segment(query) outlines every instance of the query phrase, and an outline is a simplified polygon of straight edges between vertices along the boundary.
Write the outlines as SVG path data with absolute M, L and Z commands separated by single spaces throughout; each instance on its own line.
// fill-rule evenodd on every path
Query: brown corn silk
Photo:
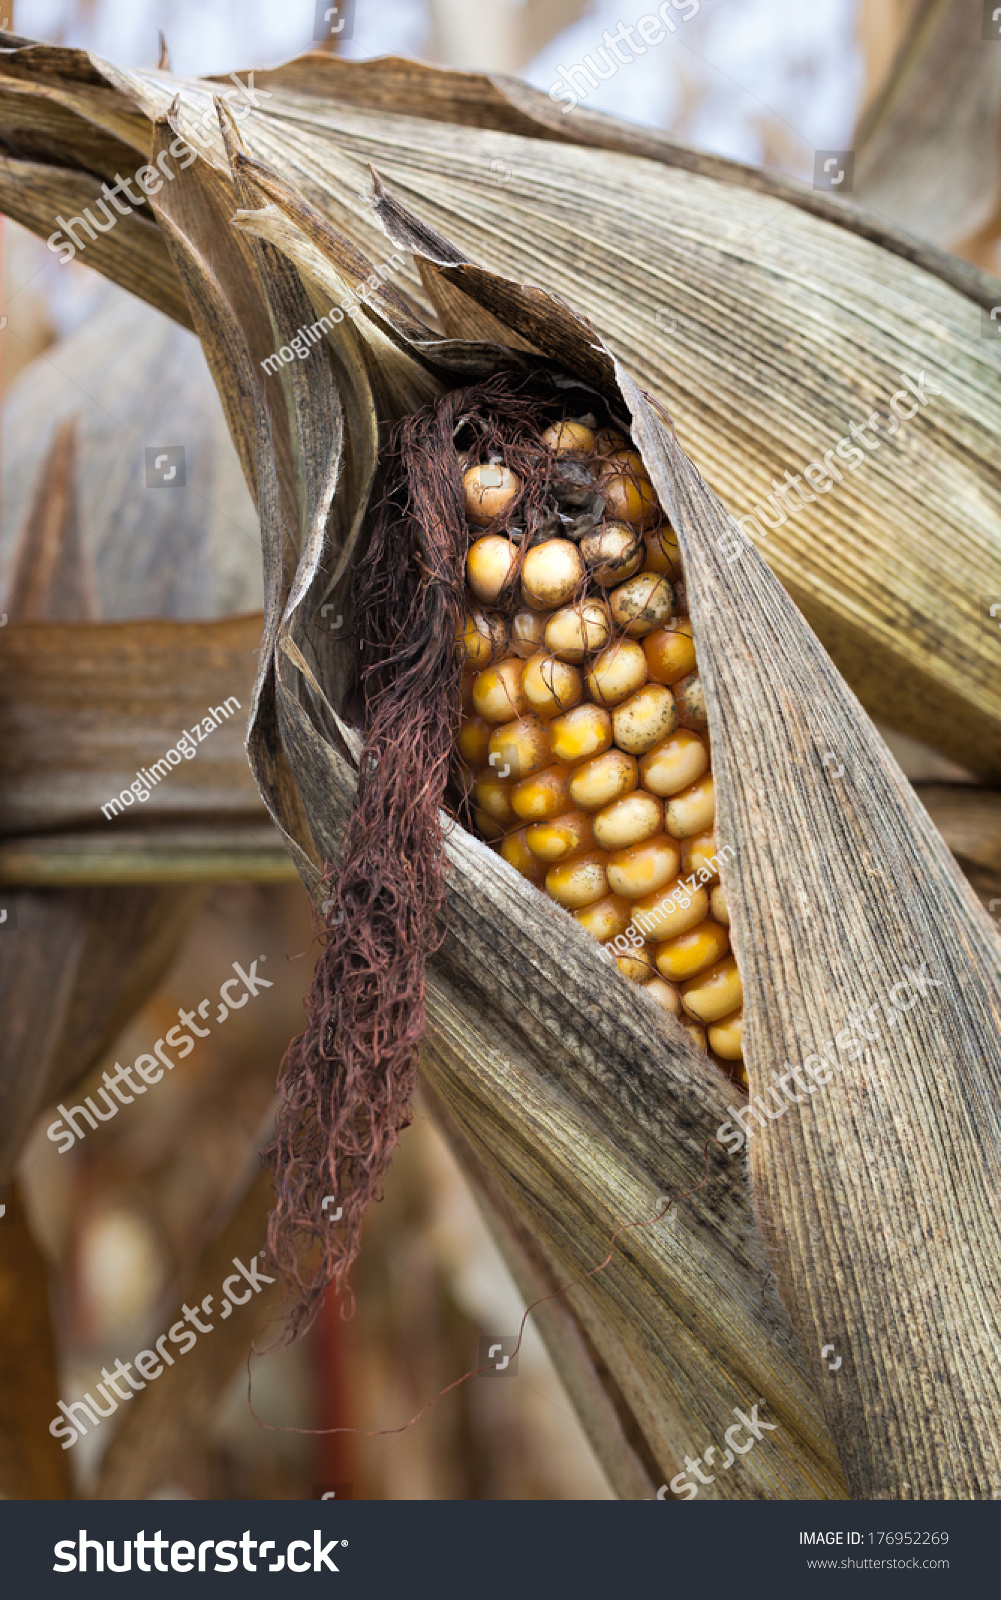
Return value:
M 438 925 L 445 908 L 443 803 L 459 714 L 461 653 L 456 642 L 464 610 L 463 575 L 468 540 L 459 463 L 453 440 L 458 425 L 476 428 L 479 456 L 499 455 L 520 472 L 541 453 L 533 442 L 540 416 L 556 410 L 551 383 L 500 374 L 482 384 L 454 392 L 398 423 L 382 456 L 382 486 L 368 545 L 353 580 L 357 662 L 365 744 L 342 860 L 325 872 L 324 941 L 308 1002 L 309 1022 L 288 1050 L 279 1080 L 283 1101 L 273 1142 L 265 1154 L 275 1176 L 276 1201 L 267 1236 L 272 1254 L 302 1295 L 289 1319 L 290 1338 L 308 1327 L 329 1283 L 342 1292 L 359 1246 L 365 1208 L 377 1197 L 401 1129 L 408 1124 L 424 1022 L 425 965 L 444 935 Z M 332 1193 L 343 1213 L 333 1230 L 321 1204 Z M 538 501 L 545 497 L 545 473 L 533 488 Z M 313 1242 L 321 1246 L 318 1264 L 308 1253 Z

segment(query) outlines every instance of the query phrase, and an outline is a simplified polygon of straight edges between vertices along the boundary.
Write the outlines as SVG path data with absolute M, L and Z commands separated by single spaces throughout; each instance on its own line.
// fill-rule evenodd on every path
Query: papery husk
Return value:
M 986 775 L 1001 773 L 1001 689 L 987 611 L 1001 553 L 997 440 L 1001 425 L 1001 348 L 981 335 L 981 312 L 1001 301 L 997 279 L 903 232 L 860 203 L 713 157 L 581 107 L 568 114 L 515 79 L 444 71 L 397 59 L 357 64 L 314 52 L 255 79 L 269 98 L 240 120 L 245 146 L 295 183 L 322 214 L 373 261 L 385 259 L 385 242 L 364 196 L 369 164 L 468 254 L 519 280 L 542 281 L 593 319 L 640 382 L 669 402 L 680 434 L 710 483 L 736 515 L 748 513 L 771 492 L 771 480 L 817 459 L 900 387 L 900 373 L 925 371 L 945 393 L 869 456 L 864 469 L 768 536 L 764 554 L 872 714 Z M 0 205 L 44 236 L 100 187 L 81 168 L 109 177 L 149 158 L 149 123 L 178 97 L 175 126 L 192 136 L 217 85 L 124 69 L 83 53 L 34 46 L 0 53 L 0 131 L 13 155 L 0 169 Z M 159 229 L 134 214 L 88 246 L 84 259 L 181 318 L 189 317 Z M 219 178 L 218 221 L 233 198 L 221 139 L 209 121 L 204 155 Z M 415 309 L 430 316 L 433 297 L 410 267 L 397 280 Z
M 1001 53 L 1001 34 L 980 0 L 918 0 L 887 77 L 855 128 L 855 191 L 880 214 L 946 248 L 957 249 L 996 237 L 1001 221 Z
M 423 329 L 387 286 L 370 289 L 369 307 L 275 379 L 258 378 L 260 360 L 370 273 L 370 266 L 278 175 L 246 155 L 226 114 L 239 231 L 220 229 L 227 183 L 201 163 L 158 198 L 158 211 L 231 418 L 252 459 L 265 546 L 268 625 L 249 747 L 260 784 L 307 883 L 316 890 L 322 861 L 335 858 L 354 787 L 359 737 L 339 714 L 346 664 L 316 620 L 321 601 L 343 609 L 375 457 L 375 428 L 475 374 L 522 362 L 531 349 L 628 404 L 634 435 L 682 540 L 714 741 L 720 839 L 738 850 L 724 877 L 745 986 L 752 1093 L 763 1089 L 771 1063 L 798 1062 L 904 976 L 904 964 L 927 962 L 945 991 L 939 1007 L 923 1006 L 811 1106 L 812 1116 L 788 1115 L 751 1143 L 759 1235 L 747 1210 L 743 1159 L 725 1156 L 715 1138 L 733 1088 L 560 911 L 457 825 L 448 838 L 449 933 L 429 969 L 425 1071 L 461 1136 L 558 1279 L 598 1264 L 612 1232 L 664 1195 L 677 1197 L 684 1248 L 655 1227 L 623 1234 L 615 1266 L 566 1294 L 650 1473 L 668 1476 L 695 1442 L 719 1437 L 736 1403 L 763 1403 L 781 1426 L 734 1477 L 718 1475 L 712 1495 L 836 1496 L 844 1492 L 820 1413 L 829 1425 L 852 1494 L 986 1497 L 1001 1481 L 993 1422 L 999 1380 L 989 1357 L 999 1278 L 990 1209 L 1000 1165 L 997 936 L 870 721 L 777 581 L 750 545 L 732 559 L 733 524 L 627 372 L 592 327 L 552 296 L 470 263 L 376 184 L 375 211 L 393 246 L 411 251 L 454 339 Z M 798 1337 L 797 1346 L 763 1267 L 763 1237 Z M 831 1342 L 844 1358 L 835 1384 L 819 1351 Z M 822 757 L 832 751 L 846 769 L 836 786 Z M 290 503 L 289 460 L 298 462 L 298 494 Z

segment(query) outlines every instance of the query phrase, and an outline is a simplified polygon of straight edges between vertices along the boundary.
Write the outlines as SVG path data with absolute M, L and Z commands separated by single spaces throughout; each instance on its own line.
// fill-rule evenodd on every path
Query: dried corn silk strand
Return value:
M 463 574 L 468 542 L 461 463 L 453 443 L 457 428 L 474 436 L 473 451 L 488 485 L 504 473 L 531 481 L 518 506 L 534 526 L 549 495 L 549 458 L 538 442 L 539 417 L 562 409 L 551 382 L 514 383 L 503 375 L 447 397 L 398 424 L 381 457 L 382 491 L 374 510 L 367 552 L 356 573 L 353 598 L 358 640 L 358 698 L 365 734 L 358 789 L 340 865 L 327 871 L 327 927 L 308 1002 L 308 1026 L 289 1046 L 278 1081 L 282 1098 L 275 1139 L 264 1154 L 276 1181 L 276 1205 L 269 1224 L 268 1245 L 280 1267 L 298 1287 L 299 1301 L 277 1342 L 289 1343 L 309 1327 L 329 1283 L 342 1292 L 359 1247 L 364 1210 L 377 1197 L 401 1130 L 408 1124 L 424 1018 L 425 961 L 442 941 L 445 903 L 443 842 L 440 817 L 460 714 L 462 652 L 456 647 L 464 610 Z M 321 1201 L 334 1194 L 343 1213 L 335 1231 L 324 1216 Z M 480 514 L 485 527 L 493 521 L 487 493 Z M 521 560 L 516 545 L 506 535 L 502 542 Z

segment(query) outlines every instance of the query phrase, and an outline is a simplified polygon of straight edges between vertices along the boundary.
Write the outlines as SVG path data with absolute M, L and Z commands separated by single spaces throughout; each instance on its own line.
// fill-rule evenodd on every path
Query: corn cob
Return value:
M 556 901 L 612 954 L 623 974 L 674 1015 L 729 1074 L 746 1083 L 742 1054 L 742 990 L 729 941 L 729 919 L 718 870 L 711 751 L 678 543 L 629 437 L 589 413 L 555 422 L 539 434 L 532 486 L 495 452 L 489 461 L 462 458 L 464 502 L 470 542 L 466 559 L 466 611 L 460 634 L 464 657 L 461 722 L 456 741 L 454 779 L 472 827 L 521 874 Z

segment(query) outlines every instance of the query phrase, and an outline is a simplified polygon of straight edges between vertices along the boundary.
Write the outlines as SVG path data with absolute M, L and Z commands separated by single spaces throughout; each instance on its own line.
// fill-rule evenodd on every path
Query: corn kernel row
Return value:
M 685 610 L 679 549 L 640 459 L 620 433 L 592 428 L 589 420 L 556 423 L 539 438 L 558 470 L 570 464 L 585 496 L 589 477 L 605 506 L 602 521 L 577 539 L 556 534 L 536 540 L 522 553 L 525 531 L 503 527 L 517 507 L 522 482 L 501 461 L 468 467 L 464 475 L 466 514 L 474 535 L 467 556 L 467 610 L 464 625 L 463 719 L 457 740 L 458 778 L 477 829 L 516 869 L 568 911 L 600 943 L 619 942 L 618 968 L 682 1021 L 697 1043 L 742 1077 L 742 990 L 728 935 L 729 919 L 716 863 L 715 804 L 707 723 L 690 621 Z

